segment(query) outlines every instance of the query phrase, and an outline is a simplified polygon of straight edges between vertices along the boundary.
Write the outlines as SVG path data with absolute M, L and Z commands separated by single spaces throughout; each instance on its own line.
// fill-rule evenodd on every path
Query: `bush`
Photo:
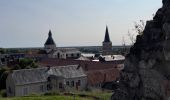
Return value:
M 51 96 L 56 95 L 60 95 L 60 93 L 55 91 L 52 91 L 44 93 L 44 96 Z
M 3 90 L 1 90 L 0 95 L 3 97 L 7 97 L 7 93 L 5 89 Z

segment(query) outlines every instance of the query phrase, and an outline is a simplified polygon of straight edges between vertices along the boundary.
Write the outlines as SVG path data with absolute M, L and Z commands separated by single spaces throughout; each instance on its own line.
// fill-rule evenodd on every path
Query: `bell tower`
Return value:
M 102 55 L 111 55 L 112 53 L 112 42 L 110 40 L 108 29 L 107 25 L 106 27 L 105 38 L 104 38 L 102 50 Z
M 44 45 L 44 48 L 47 49 L 56 49 L 56 45 L 52 37 L 52 33 L 51 30 L 49 30 L 48 37 Z

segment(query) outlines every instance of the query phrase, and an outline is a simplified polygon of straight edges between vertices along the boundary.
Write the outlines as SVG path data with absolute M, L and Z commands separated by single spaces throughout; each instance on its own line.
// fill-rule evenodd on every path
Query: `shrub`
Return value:
M 44 96 L 49 96 L 56 95 L 60 95 L 60 93 L 56 91 L 52 91 L 44 93 Z
M 5 89 L 3 91 L 2 89 L 0 93 L 2 97 L 7 97 L 7 94 Z

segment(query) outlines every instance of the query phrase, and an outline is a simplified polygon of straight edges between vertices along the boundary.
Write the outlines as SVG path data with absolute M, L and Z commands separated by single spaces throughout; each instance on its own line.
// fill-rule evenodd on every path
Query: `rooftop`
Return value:
M 15 84 L 18 85 L 30 84 L 33 83 L 46 82 L 48 77 L 51 75 L 54 75 L 58 77 L 68 78 L 85 77 L 86 75 L 81 67 L 78 66 L 80 65 L 69 65 L 65 66 L 61 66 L 51 67 L 46 67 L 31 69 L 14 70 L 11 74 Z

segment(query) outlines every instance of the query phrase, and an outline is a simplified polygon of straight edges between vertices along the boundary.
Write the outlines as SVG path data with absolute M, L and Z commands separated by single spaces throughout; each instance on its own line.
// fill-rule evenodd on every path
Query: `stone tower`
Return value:
M 56 47 L 56 45 L 52 37 L 52 33 L 50 29 L 49 31 L 48 36 L 48 38 L 45 43 L 44 46 L 45 49 L 55 49 Z
M 102 55 L 111 55 L 112 53 L 112 42 L 110 40 L 108 29 L 107 25 L 106 27 L 105 38 L 104 38 L 102 50 Z

